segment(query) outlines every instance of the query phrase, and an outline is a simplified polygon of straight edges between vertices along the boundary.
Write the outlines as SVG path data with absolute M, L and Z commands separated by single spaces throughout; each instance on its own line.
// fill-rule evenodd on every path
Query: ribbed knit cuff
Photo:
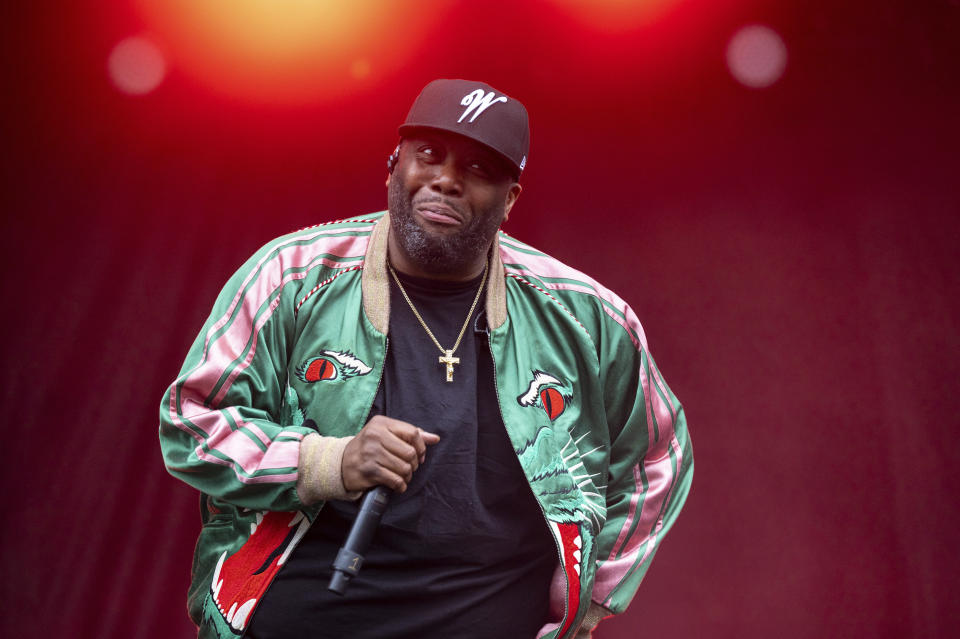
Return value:
M 333 499 L 352 500 L 359 498 L 361 491 L 348 492 L 343 485 L 341 469 L 344 450 L 353 437 L 338 438 L 322 436 L 312 432 L 302 440 L 300 448 L 298 478 L 296 487 L 299 498 L 306 505 Z
M 593 630 L 603 618 L 613 615 L 613 612 L 598 604 L 591 602 L 587 612 L 575 636 L 575 639 L 590 639 Z

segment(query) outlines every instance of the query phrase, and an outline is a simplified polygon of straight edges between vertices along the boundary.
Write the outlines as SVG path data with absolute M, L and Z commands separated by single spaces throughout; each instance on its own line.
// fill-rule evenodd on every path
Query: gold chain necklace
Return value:
M 392 266 L 387 264 L 391 274 L 399 289 L 415 316 L 430 338 L 443 354 L 438 358 L 440 363 L 446 366 L 446 382 L 453 382 L 453 366 L 460 363 L 460 359 L 453 354 L 459 346 L 485 285 L 489 264 L 488 262 L 485 266 L 482 279 L 476 295 L 454 345 L 451 349 L 444 349 L 432 332 L 416 308 L 405 290 Z

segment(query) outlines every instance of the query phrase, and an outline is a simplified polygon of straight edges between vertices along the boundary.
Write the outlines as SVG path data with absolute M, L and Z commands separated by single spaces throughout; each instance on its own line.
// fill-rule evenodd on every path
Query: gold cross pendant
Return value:
M 446 350 L 445 355 L 439 357 L 439 362 L 446 365 L 446 382 L 453 382 L 453 373 L 454 371 L 453 366 L 460 363 L 460 359 L 453 356 L 453 350 Z

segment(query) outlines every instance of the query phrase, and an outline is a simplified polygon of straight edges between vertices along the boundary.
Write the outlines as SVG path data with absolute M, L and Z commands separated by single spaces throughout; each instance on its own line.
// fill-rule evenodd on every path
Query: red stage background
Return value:
M 956 595 L 958 506 L 958 313 L 960 4 L 955 0 L 830 1 L 682 0 L 613 4 L 607 20 L 583 12 L 611 0 L 459 3 L 448 0 L 357 4 L 371 13 L 337 27 L 344 49 L 317 53 L 322 64 L 260 60 L 256 48 L 237 54 L 195 25 L 183 2 L 142 2 L 5 5 L 3 252 L 3 414 L 2 634 L 7 637 L 187 637 L 193 632 L 184 605 L 193 544 L 199 524 L 196 494 L 164 473 L 157 442 L 158 404 L 226 277 L 259 245 L 291 229 L 384 208 L 385 159 L 396 142 L 395 128 L 421 86 L 434 77 L 481 78 L 526 102 L 532 118 L 532 148 L 522 196 L 505 230 L 593 275 L 632 303 L 646 329 L 652 353 L 688 412 L 697 468 L 690 498 L 627 614 L 602 624 L 596 637 L 953 637 L 960 621 Z M 748 24 L 765 24 L 781 35 L 788 57 L 782 77 L 768 88 L 748 88 L 735 80 L 724 61 L 729 38 Z M 117 42 L 137 34 L 157 46 L 164 72 L 157 87 L 139 96 L 122 92 L 111 80 L 108 61 Z

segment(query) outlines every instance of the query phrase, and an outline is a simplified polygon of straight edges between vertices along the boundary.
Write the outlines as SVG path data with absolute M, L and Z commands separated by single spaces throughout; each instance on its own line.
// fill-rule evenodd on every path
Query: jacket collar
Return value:
M 362 295 L 364 310 L 369 320 L 376 330 L 383 334 L 388 332 L 390 307 L 389 283 L 387 267 L 387 250 L 390 225 L 389 213 L 386 213 L 375 223 L 367 249 L 362 274 Z M 505 323 L 507 316 L 505 285 L 505 270 L 500 256 L 499 233 L 494 239 L 493 249 L 490 253 L 489 274 L 486 295 L 487 322 L 491 330 L 495 330 Z

